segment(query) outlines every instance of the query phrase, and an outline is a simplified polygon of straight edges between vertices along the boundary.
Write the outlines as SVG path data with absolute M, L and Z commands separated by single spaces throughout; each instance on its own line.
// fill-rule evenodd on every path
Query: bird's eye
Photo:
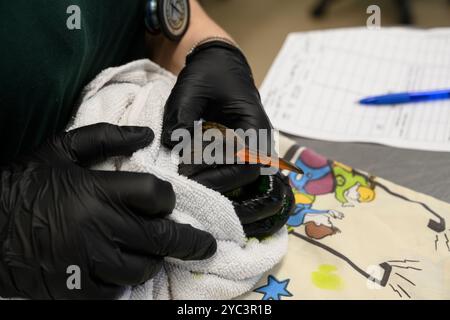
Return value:
M 295 179 L 298 180 L 302 179 L 301 178 L 301 175 L 297 174 Z

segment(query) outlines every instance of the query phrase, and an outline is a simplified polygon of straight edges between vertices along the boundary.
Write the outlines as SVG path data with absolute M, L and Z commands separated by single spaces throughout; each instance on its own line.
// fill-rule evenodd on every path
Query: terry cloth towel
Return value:
M 107 69 L 97 76 L 83 91 L 78 111 L 69 129 L 76 128 L 100 122 L 106 122 L 118 125 L 128 125 L 147 126 L 153 129 L 156 137 L 150 146 L 135 153 L 129 158 L 113 159 L 95 168 L 97 169 L 142 172 L 147 172 L 171 183 L 176 194 L 176 206 L 169 218 L 178 222 L 190 224 L 195 227 L 210 232 L 217 240 L 217 253 L 208 260 L 198 261 L 184 261 L 166 257 L 163 269 L 156 277 L 142 285 L 125 290 L 122 299 L 229 299 L 239 296 L 252 289 L 266 271 L 270 270 L 280 261 L 287 251 L 288 237 L 286 227 L 267 240 L 246 239 L 242 226 L 230 201 L 220 194 L 182 176 L 177 173 L 178 158 L 172 156 L 169 150 L 163 147 L 160 142 L 164 105 L 176 80 L 174 76 L 148 60 L 139 60 L 120 67 Z

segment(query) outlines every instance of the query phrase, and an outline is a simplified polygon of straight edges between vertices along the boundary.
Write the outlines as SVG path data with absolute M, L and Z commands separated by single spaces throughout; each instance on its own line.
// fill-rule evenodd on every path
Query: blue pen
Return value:
M 381 105 L 388 105 L 408 103 L 412 103 L 428 101 L 446 99 L 450 99 L 450 89 L 444 89 L 442 90 L 429 91 L 417 92 L 407 92 L 399 93 L 368 97 L 363 99 L 359 101 L 360 104 L 372 106 Z

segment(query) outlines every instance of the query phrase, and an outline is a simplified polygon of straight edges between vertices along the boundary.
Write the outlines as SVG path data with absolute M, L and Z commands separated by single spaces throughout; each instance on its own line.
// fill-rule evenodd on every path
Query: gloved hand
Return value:
M 194 122 L 201 119 L 218 123 L 232 129 L 266 129 L 270 131 L 272 127 L 262 105 L 258 91 L 254 83 L 251 70 L 246 59 L 238 48 L 221 41 L 211 41 L 197 47 L 186 59 L 186 65 L 179 75 L 175 86 L 166 104 L 164 117 L 162 141 L 167 147 L 172 147 L 178 143 L 171 140 L 172 132 L 177 129 L 184 129 L 193 130 Z M 205 185 L 221 192 L 227 192 L 252 182 L 258 178 L 260 171 L 259 166 L 243 165 L 225 165 L 212 168 L 197 174 L 192 178 Z M 271 141 L 269 133 L 267 138 L 264 142 L 269 150 Z
M 119 127 L 107 124 L 97 124 L 65 133 L 50 139 L 32 155 L 0 169 L 0 296 L 44 299 L 55 298 L 115 298 L 121 291 L 123 286 L 140 284 L 152 277 L 160 270 L 165 256 L 189 260 L 203 259 L 212 256 L 216 249 L 216 242 L 210 234 L 187 225 L 179 224 L 163 218 L 174 209 L 175 197 L 171 185 L 149 174 L 122 172 L 93 171 L 85 168 L 95 163 L 103 161 L 109 157 L 130 154 L 150 143 L 154 136 L 150 128 L 138 127 Z M 69 290 L 67 281 L 72 272 L 69 266 L 79 267 L 81 288 Z
M 166 104 L 164 117 L 162 141 L 168 147 L 174 147 L 178 141 L 171 141 L 171 133 L 177 129 L 187 129 L 192 133 L 195 121 L 202 120 L 218 123 L 232 129 L 268 129 L 267 140 L 257 142 L 265 144 L 267 151 L 271 151 L 272 138 L 270 134 L 272 127 L 262 105 L 258 91 L 254 83 L 250 67 L 241 51 L 235 47 L 222 41 L 211 41 L 199 46 L 187 57 L 185 68 L 181 71 L 176 84 Z M 233 203 L 247 236 L 261 238 L 269 236 L 279 230 L 286 222 L 294 209 L 294 196 L 287 180 L 279 174 L 268 176 L 260 176 L 260 165 L 228 164 L 226 165 L 199 166 L 183 170 L 189 178 L 228 196 Z M 269 184 L 264 188 L 260 187 Z

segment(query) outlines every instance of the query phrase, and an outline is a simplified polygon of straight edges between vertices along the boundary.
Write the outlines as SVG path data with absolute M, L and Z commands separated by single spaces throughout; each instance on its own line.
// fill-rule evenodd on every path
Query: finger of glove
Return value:
M 118 207 L 117 211 L 122 212 L 124 208 L 130 209 L 133 213 L 144 216 L 163 216 L 171 213 L 175 206 L 176 197 L 171 184 L 158 178 L 151 174 L 146 173 L 124 172 L 90 171 L 96 181 L 97 190 L 109 205 Z M 126 209 L 124 214 L 129 214 Z
M 236 165 L 225 165 L 206 169 L 190 177 L 190 178 L 207 187 L 222 193 L 231 191 L 255 181 L 260 176 L 260 166 L 255 165 L 234 164 Z
M 154 140 L 154 133 L 149 127 L 125 126 L 118 126 L 106 123 L 99 123 L 70 131 L 65 134 L 63 138 L 63 145 L 67 153 L 71 160 L 83 166 L 87 166 L 104 161 L 109 157 L 118 156 L 128 156 L 140 149 L 149 145 Z
M 94 273 L 96 277 L 107 284 L 112 284 L 122 286 L 132 286 L 141 284 L 155 276 L 161 269 L 163 264 L 163 259 L 160 257 L 155 257 L 143 256 L 122 251 L 116 249 L 116 252 L 108 252 L 109 256 L 104 257 L 94 262 Z
M 211 103 L 205 111 L 208 113 L 205 119 L 218 122 L 230 128 L 237 129 L 268 129 L 272 128 L 270 121 L 262 105 L 260 95 L 255 85 L 250 66 L 240 50 L 228 45 L 224 47 L 222 43 L 212 43 L 201 48 L 202 49 L 189 59 L 194 68 L 198 69 L 199 73 L 208 74 L 212 73 L 214 75 L 207 85 L 202 86 L 202 93 L 209 94 Z M 210 91 L 205 90 L 205 87 L 210 88 Z
M 180 224 L 167 219 L 157 218 L 153 219 L 141 219 L 134 224 L 134 227 L 127 229 L 117 225 L 116 232 L 121 239 L 127 239 L 126 243 L 121 245 L 132 246 L 133 252 L 138 252 L 143 255 L 148 255 L 165 257 L 168 256 L 185 260 L 202 260 L 210 257 L 215 253 L 217 246 L 215 239 L 212 235 L 204 231 L 194 228 L 187 224 Z
M 178 78 L 177 82 L 168 99 L 165 106 L 163 126 L 162 136 L 161 138 L 164 145 L 171 148 L 179 142 L 172 138 L 172 134 L 178 129 L 188 130 L 192 134 L 195 121 L 198 121 L 202 119 L 211 94 L 208 95 L 209 87 L 202 85 L 203 80 L 200 73 L 193 73 L 183 69 Z
M 269 119 L 266 114 L 262 106 L 252 103 L 243 103 L 241 102 L 222 109 L 220 114 L 215 116 L 215 120 L 229 128 L 236 130 L 235 132 L 239 135 L 239 131 L 241 131 L 240 136 L 244 139 L 247 146 L 251 146 L 253 150 L 258 150 L 260 153 L 269 155 L 273 153 L 272 149 L 274 145 L 273 129 Z M 255 140 L 249 141 L 250 138 Z
M 225 53 L 230 50 L 222 48 L 207 48 L 204 46 L 197 48 L 195 54 L 191 54 L 187 59 L 185 68 L 180 72 L 175 85 L 166 103 L 164 117 L 162 139 L 162 143 L 169 147 L 173 147 L 176 143 L 171 138 L 173 132 L 178 129 L 185 129 L 192 130 L 195 121 L 203 119 L 211 101 L 216 104 L 220 103 L 217 98 L 218 91 L 222 91 L 214 79 L 215 77 L 210 78 L 209 75 L 216 75 L 221 77 L 223 69 L 217 68 L 218 61 L 222 65 L 227 60 L 222 60 Z

